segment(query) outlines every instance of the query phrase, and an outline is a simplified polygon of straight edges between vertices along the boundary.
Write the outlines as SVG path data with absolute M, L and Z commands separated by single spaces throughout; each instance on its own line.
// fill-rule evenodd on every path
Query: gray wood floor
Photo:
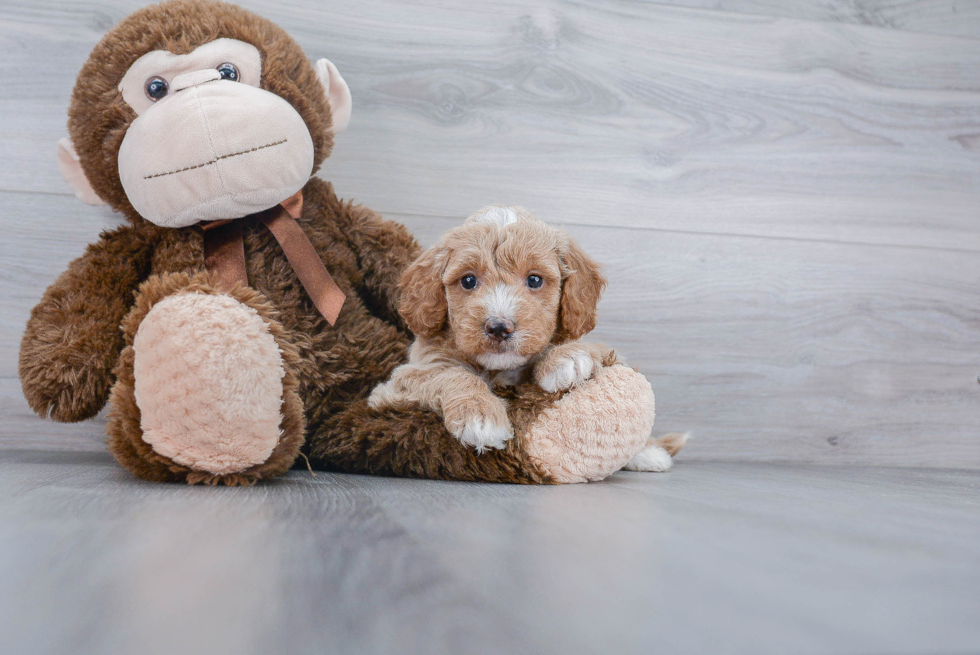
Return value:
M 849 653 L 976 653 L 980 644 L 980 504 L 980 472 L 680 461 L 670 475 L 620 473 L 602 484 L 548 488 L 433 482 L 293 472 L 284 479 L 252 489 L 191 488 L 135 483 L 103 453 L 77 454 L 6 451 L 0 458 L 0 651 L 7 653 L 326 653 Z
M 405 223 L 427 244 L 479 206 L 494 202 L 520 204 L 569 230 L 607 267 L 610 283 L 595 338 L 613 345 L 650 378 L 658 397 L 657 431 L 692 430 L 695 436 L 669 475 L 620 473 L 602 484 L 563 488 L 516 488 L 299 473 L 248 491 L 139 484 L 112 463 L 102 442 L 104 420 L 61 426 L 36 419 L 23 401 L 16 371 L 18 343 L 29 310 L 56 275 L 116 217 L 76 201 L 58 175 L 53 145 L 64 134 L 68 100 L 77 70 L 104 31 L 142 3 L 134 0 L 0 0 L 0 519 L 0 652 L 405 652 L 980 653 L 980 161 L 980 3 L 951 0 L 600 0 L 242 1 L 287 28 L 312 56 L 335 61 L 354 92 L 354 119 L 321 173 L 342 193 Z

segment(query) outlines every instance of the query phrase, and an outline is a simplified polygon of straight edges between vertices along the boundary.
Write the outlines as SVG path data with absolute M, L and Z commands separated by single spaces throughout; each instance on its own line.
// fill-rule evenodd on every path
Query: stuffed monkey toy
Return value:
M 622 467 L 647 444 L 654 417 L 653 397 L 648 381 L 630 368 L 613 363 L 581 386 L 551 395 L 530 384 L 506 392 L 515 435 L 504 448 L 479 455 L 447 433 L 439 416 L 427 410 L 373 411 L 365 399 L 405 358 L 411 335 L 397 312 L 399 277 L 421 250 L 405 228 L 338 197 L 329 183 L 313 176 L 351 116 L 351 93 L 336 67 L 324 58 L 311 64 L 297 44 L 275 24 L 233 5 L 193 0 L 173 0 L 137 11 L 111 30 L 94 49 L 78 76 L 69 111 L 69 138 L 58 143 L 58 167 L 82 201 L 107 204 L 127 218 L 125 226 L 106 232 L 51 285 L 32 312 L 22 341 L 19 370 L 25 396 L 35 412 L 66 423 L 91 418 L 108 403 L 108 448 L 119 463 L 142 480 L 245 485 L 286 472 L 302 453 L 319 469 L 413 477 L 521 483 L 557 483 L 599 480 Z M 574 324 L 571 307 L 563 320 Z M 574 271 L 563 284 L 576 284 Z

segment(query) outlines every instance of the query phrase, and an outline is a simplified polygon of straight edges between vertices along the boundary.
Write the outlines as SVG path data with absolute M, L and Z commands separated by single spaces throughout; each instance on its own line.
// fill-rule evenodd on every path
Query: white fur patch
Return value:
M 493 371 L 500 371 L 517 368 L 524 365 L 528 359 L 524 356 L 511 352 L 503 353 L 486 353 L 475 356 L 477 361 L 483 368 Z
M 672 459 L 668 452 L 663 448 L 654 444 L 645 447 L 641 452 L 636 455 L 624 466 L 624 470 L 650 472 L 664 472 L 670 469 L 672 465 Z
M 576 386 L 589 379 L 593 375 L 594 361 L 588 353 L 576 353 L 556 365 L 553 371 L 541 376 L 538 382 L 539 386 L 546 391 L 553 393 Z
M 488 318 L 499 318 L 513 321 L 519 304 L 519 300 L 514 288 L 506 284 L 500 283 L 495 286 L 483 299 L 483 304 L 487 312 Z
M 472 419 L 466 422 L 461 430 L 455 436 L 463 445 L 474 447 L 478 453 L 482 453 L 488 448 L 503 449 L 506 442 L 513 437 L 513 429 L 509 424 L 501 425 L 494 423 L 487 419 L 481 417 Z
M 391 380 L 377 385 L 372 391 L 368 399 L 368 405 L 371 409 L 380 410 L 397 406 L 396 400 L 399 394 L 393 387 L 393 384 Z
M 508 207 L 491 206 L 479 212 L 471 217 L 474 222 L 497 225 L 499 227 L 504 227 L 518 222 L 518 217 L 514 210 Z

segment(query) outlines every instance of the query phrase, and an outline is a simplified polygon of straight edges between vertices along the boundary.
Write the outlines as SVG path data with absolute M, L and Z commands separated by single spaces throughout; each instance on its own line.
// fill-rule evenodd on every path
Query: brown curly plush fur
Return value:
M 104 234 L 48 290 L 31 315 L 21 347 L 20 373 L 25 395 L 34 411 L 61 421 L 79 421 L 95 415 L 112 395 L 108 443 L 120 464 L 147 480 L 199 483 L 247 484 L 283 472 L 294 460 L 304 435 L 311 462 L 320 468 L 422 477 L 528 483 L 548 482 L 550 478 L 523 454 L 520 433 L 551 399 L 532 389 L 516 398 L 512 409 L 519 436 L 505 450 L 478 457 L 445 432 L 440 417 L 425 411 L 379 413 L 367 409 L 364 398 L 404 360 L 411 337 L 397 312 L 397 280 L 421 249 L 403 226 L 383 220 L 369 209 L 339 200 L 328 183 L 314 177 L 305 185 L 301 225 L 347 299 L 335 326 L 328 325 L 313 305 L 274 238 L 262 224 L 242 218 L 249 288 L 222 290 L 260 313 L 283 352 L 285 367 L 282 438 L 269 461 L 240 473 L 221 476 L 192 471 L 154 452 L 141 438 L 139 410 L 133 396 L 133 335 L 150 307 L 167 295 L 186 292 L 215 293 L 213 282 L 204 273 L 203 230 L 199 227 L 160 228 L 140 218 L 127 199 L 116 172 L 119 145 L 134 115 L 116 90 L 121 76 L 139 56 L 159 48 L 182 54 L 216 38 L 229 37 L 253 43 L 263 55 L 262 86 L 289 101 L 303 117 L 313 137 L 317 166 L 331 149 L 329 106 L 312 67 L 297 44 L 276 25 L 228 4 L 177 0 L 137 11 L 104 37 L 79 75 L 70 110 L 69 129 L 86 174 L 98 195 L 129 218 L 131 224 Z

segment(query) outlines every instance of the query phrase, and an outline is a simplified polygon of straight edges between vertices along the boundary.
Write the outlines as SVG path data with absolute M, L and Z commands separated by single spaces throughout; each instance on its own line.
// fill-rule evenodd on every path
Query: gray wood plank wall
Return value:
M 287 28 L 313 57 L 330 57 L 345 75 L 355 97 L 354 119 L 321 173 L 342 193 L 407 224 L 425 244 L 485 203 L 523 204 L 543 219 L 564 225 L 607 267 L 610 283 L 595 338 L 613 345 L 650 378 L 658 397 L 658 430 L 693 430 L 695 437 L 684 456 L 693 459 L 775 460 L 980 468 L 980 2 L 890 0 L 679 0 L 668 2 L 479 0 L 406 4 L 392 0 L 262 2 L 242 2 Z M 21 397 L 15 368 L 20 334 L 30 308 L 53 278 L 116 217 L 76 201 L 57 173 L 53 144 L 62 136 L 73 77 L 103 32 L 142 2 L 80 2 L 0 1 L 0 139 L 4 145 L 0 168 L 0 276 L 0 448 L 101 449 L 101 420 L 68 427 L 35 420 Z

